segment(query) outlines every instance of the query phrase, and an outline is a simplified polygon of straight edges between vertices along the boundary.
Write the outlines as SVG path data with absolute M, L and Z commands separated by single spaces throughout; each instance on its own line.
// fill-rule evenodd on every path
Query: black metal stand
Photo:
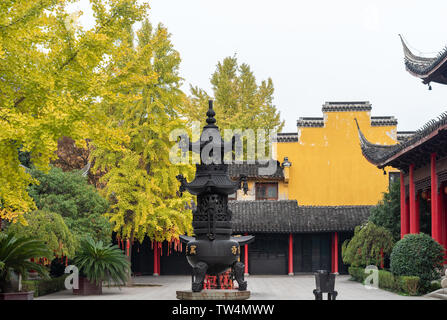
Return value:
M 313 293 L 315 296 L 315 300 L 323 300 L 323 293 L 325 293 L 320 291 L 320 290 L 315 289 L 314 291 L 313 289 Z M 328 292 L 328 299 L 326 300 L 336 300 L 338 293 L 337 291 L 332 291 L 334 292 Z

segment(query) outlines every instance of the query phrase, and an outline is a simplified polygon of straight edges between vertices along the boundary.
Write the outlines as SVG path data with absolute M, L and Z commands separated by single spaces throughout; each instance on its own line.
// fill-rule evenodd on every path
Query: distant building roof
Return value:
M 234 233 L 252 232 L 253 233 L 310 233 L 323 232 L 346 231 L 353 231 L 355 227 L 366 222 L 370 214 L 370 209 L 374 206 L 298 206 L 297 200 L 257 200 L 255 201 L 229 201 L 229 208 L 233 211 L 232 221 Z
M 242 174 L 247 176 L 248 178 L 261 179 L 283 180 L 284 176 L 283 169 L 278 161 L 276 161 L 276 171 L 271 175 L 264 175 L 260 172 L 259 168 L 266 168 L 268 164 L 262 164 L 258 162 L 253 164 L 247 163 L 245 162 L 241 164 L 230 164 L 228 168 L 230 177 L 233 178 L 238 178 Z

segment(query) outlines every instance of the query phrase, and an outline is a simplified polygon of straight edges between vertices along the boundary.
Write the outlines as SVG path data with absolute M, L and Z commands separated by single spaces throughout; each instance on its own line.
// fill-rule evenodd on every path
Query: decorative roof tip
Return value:
M 375 165 L 379 165 L 387 156 L 398 148 L 399 144 L 395 145 L 381 145 L 372 143 L 368 141 L 362 132 L 356 118 L 354 118 L 358 131 L 361 149 L 364 156 L 368 161 Z

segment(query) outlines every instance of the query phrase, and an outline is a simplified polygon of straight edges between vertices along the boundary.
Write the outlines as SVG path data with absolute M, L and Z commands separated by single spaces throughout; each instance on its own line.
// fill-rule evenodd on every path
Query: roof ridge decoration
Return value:
M 371 116 L 371 126 L 393 126 L 398 124 L 398 123 L 397 119 L 393 116 Z
M 446 84 L 447 80 L 442 74 L 431 77 L 431 75 L 439 69 L 446 62 L 447 58 L 447 46 L 443 49 L 434 57 L 424 57 L 416 55 L 409 49 L 407 44 L 402 35 L 399 34 L 403 49 L 404 53 L 404 58 L 405 64 L 407 71 L 413 75 L 422 79 L 424 84 L 429 84 L 431 81 Z
M 326 112 L 336 112 L 357 111 L 371 111 L 372 107 L 370 102 L 368 101 L 348 101 L 346 102 L 325 102 L 322 109 L 323 113 Z
M 296 132 L 292 133 L 277 133 L 276 138 L 273 140 L 276 142 L 297 142 L 298 140 L 298 133 Z
M 374 144 L 368 141 L 363 134 L 358 124 L 357 119 L 355 119 L 357 126 L 363 155 L 372 163 L 380 168 L 387 166 L 392 157 L 396 155 L 399 152 L 417 143 L 421 140 L 442 127 L 447 125 L 447 111 L 440 115 L 437 119 L 433 119 L 429 121 L 406 140 L 394 145 L 382 145 Z
M 297 126 L 300 127 L 324 127 L 324 118 L 322 117 L 300 117 L 297 121 Z

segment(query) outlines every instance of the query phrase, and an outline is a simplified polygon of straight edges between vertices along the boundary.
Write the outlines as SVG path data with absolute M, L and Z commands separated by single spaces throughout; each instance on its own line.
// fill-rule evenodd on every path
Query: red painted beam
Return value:
M 409 233 L 409 217 L 407 209 L 406 198 L 405 186 L 404 181 L 404 175 L 402 171 L 400 174 L 400 203 L 401 209 L 400 207 L 401 217 L 401 238 L 402 238 L 407 234 Z
M 288 274 L 289 276 L 293 276 L 294 275 L 293 264 L 293 237 L 292 233 L 289 234 L 289 238 L 288 253 L 289 251 L 288 260 Z
M 416 197 L 414 179 L 414 164 L 409 165 L 409 196 L 410 202 L 409 200 L 410 214 L 410 233 L 414 234 L 419 233 L 419 219 L 417 209 Z
M 431 226 L 432 238 L 437 242 L 441 243 L 441 216 L 439 212 L 438 201 L 438 179 L 436 171 L 436 153 L 432 153 L 430 158 L 431 160 Z

